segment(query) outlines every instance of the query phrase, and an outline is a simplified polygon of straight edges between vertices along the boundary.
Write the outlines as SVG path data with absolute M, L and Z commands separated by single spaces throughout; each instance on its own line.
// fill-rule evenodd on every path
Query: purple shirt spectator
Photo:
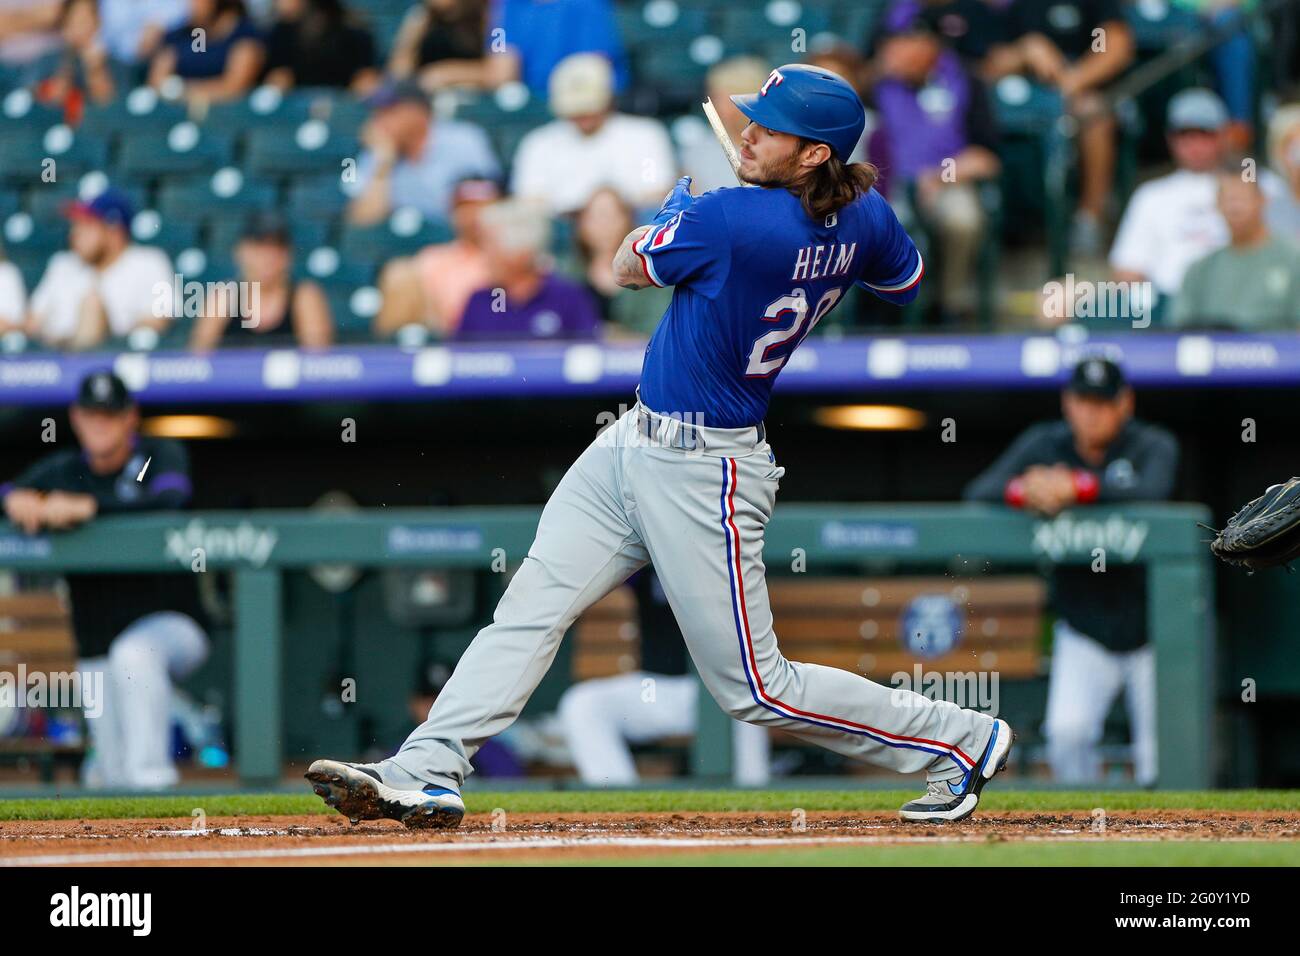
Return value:
M 568 340 L 597 338 L 600 330 L 599 309 L 591 294 L 581 285 L 559 276 L 549 275 L 543 278 L 537 292 L 526 301 L 513 300 L 506 295 L 503 311 L 494 311 L 493 306 L 497 290 L 490 288 L 480 289 L 472 295 L 466 307 L 456 337 L 457 341 L 485 341 L 517 339 L 551 339 Z

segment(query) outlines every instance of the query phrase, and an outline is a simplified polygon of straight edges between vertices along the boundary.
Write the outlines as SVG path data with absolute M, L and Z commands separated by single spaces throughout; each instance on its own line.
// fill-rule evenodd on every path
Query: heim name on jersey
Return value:
M 826 245 L 805 246 L 798 251 L 791 280 L 798 281 L 837 276 L 850 276 L 850 269 L 858 243 L 854 242 L 849 244 L 833 243 Z

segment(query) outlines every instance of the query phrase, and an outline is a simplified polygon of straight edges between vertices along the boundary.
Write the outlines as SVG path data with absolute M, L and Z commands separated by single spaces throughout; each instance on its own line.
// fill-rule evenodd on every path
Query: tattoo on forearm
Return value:
M 638 256 L 632 247 L 650 228 L 650 226 L 639 226 L 627 235 L 615 256 L 613 263 L 613 269 L 617 282 L 621 287 L 635 290 L 647 287 L 650 283 L 647 279 Z

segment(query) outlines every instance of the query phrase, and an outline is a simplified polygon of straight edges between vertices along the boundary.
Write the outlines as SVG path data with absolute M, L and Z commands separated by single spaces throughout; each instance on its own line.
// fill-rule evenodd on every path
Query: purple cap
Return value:
M 364 100 L 365 105 L 372 110 L 382 109 L 405 102 L 417 103 L 427 109 L 432 110 L 430 98 L 417 84 L 409 81 L 397 81 L 391 80 L 385 82 Z

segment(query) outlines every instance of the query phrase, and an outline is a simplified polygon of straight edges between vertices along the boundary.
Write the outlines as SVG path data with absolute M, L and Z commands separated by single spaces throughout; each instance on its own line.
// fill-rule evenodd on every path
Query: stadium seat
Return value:
M 718 33 L 731 45 L 757 50 L 763 43 L 776 39 L 784 42 L 788 59 L 794 56 L 791 45 L 795 38 L 794 29 L 804 30 L 803 40 L 805 44 L 815 36 L 828 31 L 831 26 L 831 18 L 826 10 L 795 0 L 774 0 L 763 5 L 761 14 L 744 6 L 729 7 L 721 11 Z
M 618 7 L 616 13 L 619 29 L 626 45 L 633 48 L 656 43 L 675 43 L 682 45 L 689 42 L 691 38 L 707 32 L 709 28 L 709 17 L 704 9 L 680 3 L 675 0 L 647 0 L 641 3 L 634 3 Z
M 107 162 L 107 146 L 103 141 L 77 133 L 61 122 L 47 128 L 18 129 L 12 128 L 0 133 L 0 181 L 8 183 L 37 183 L 48 184 L 80 175 L 90 170 L 100 168 Z
M 174 266 L 187 282 L 192 281 L 203 282 L 228 280 L 235 275 L 235 267 L 228 250 L 195 246 L 181 251 L 175 256 Z
M 64 115 L 62 109 L 39 103 L 29 89 L 19 87 L 9 92 L 0 99 L 0 135 L 7 135 L 12 132 L 33 129 L 42 129 L 64 122 Z
M 263 127 L 295 127 L 311 117 L 311 100 L 293 91 L 285 93 L 275 87 L 263 86 L 254 90 L 247 96 L 226 102 L 212 104 L 201 121 L 204 128 L 230 134 L 236 134 L 249 129 Z
M 656 112 L 661 115 L 673 112 L 688 112 L 697 108 L 704 94 L 708 68 L 733 52 L 746 52 L 742 50 L 729 51 L 719 37 L 706 33 L 692 41 L 685 54 L 680 47 L 656 45 L 642 49 L 636 55 L 637 72 L 643 83 L 657 95 Z
M 1136 45 L 1140 53 L 1159 53 L 1201 31 L 1199 18 L 1195 13 L 1168 3 L 1134 3 L 1125 5 L 1125 18 L 1133 32 Z
M 205 129 L 188 120 L 174 125 L 161 136 L 152 131 L 131 132 L 123 136 L 119 153 L 118 166 L 121 173 L 136 179 L 146 179 L 168 175 L 208 173 L 229 163 L 233 152 L 231 138 Z
M 48 255 L 65 248 L 68 228 L 67 221 L 59 217 L 48 219 L 38 219 L 29 213 L 21 210 L 6 217 L 0 227 L 0 233 L 6 250 L 11 256 L 28 251 L 41 251 Z
M 288 215 L 294 219 L 317 219 L 334 220 L 342 215 L 348 203 L 348 197 L 342 190 L 342 184 L 339 176 L 336 174 L 302 179 L 292 182 L 288 190 Z
M 349 0 L 348 6 L 359 15 L 360 19 L 368 23 L 371 16 L 376 15 L 388 14 L 404 15 L 413 5 L 411 0 Z
M 538 124 L 546 122 L 553 118 L 543 97 L 533 95 L 521 84 L 508 84 L 493 93 L 474 94 L 470 93 L 459 93 L 454 115 L 456 119 L 475 123 L 486 128 L 497 122 L 506 121 L 528 121 Z
M 0 95 L 7 94 L 15 89 L 22 87 L 22 82 L 18 70 L 6 65 L 0 64 Z
M 855 48 L 861 50 L 867 49 L 885 7 L 883 0 L 868 0 L 857 4 L 833 6 L 831 12 L 831 30 Z
M 229 166 L 210 174 L 165 181 L 158 191 L 158 209 L 168 218 L 197 222 L 218 215 L 241 215 L 249 211 L 273 209 L 276 205 L 277 191 L 272 184 L 249 178 L 237 167 Z
M 381 262 L 396 256 L 413 254 L 427 245 L 449 241 L 454 234 L 446 222 L 426 219 L 415 210 L 403 209 L 395 212 L 386 222 L 373 226 L 345 226 L 339 246 L 340 252 L 346 260 Z
M 136 213 L 131 223 L 131 234 L 134 241 L 146 245 L 157 246 L 173 256 L 177 253 L 194 245 L 198 237 L 198 226 L 192 222 L 167 218 L 152 209 L 145 209 Z
M 50 256 L 52 252 L 44 248 L 31 248 L 15 247 L 6 249 L 6 258 L 16 266 L 21 274 L 28 294 L 33 291 L 43 275 Z M 29 352 L 31 348 L 30 342 L 28 348 Z
M 87 104 L 79 131 L 88 136 L 108 140 L 123 134 L 150 131 L 161 134 L 187 118 L 183 105 L 164 100 L 152 88 L 140 87 L 106 104 Z
M 371 340 L 371 325 L 382 301 L 382 294 L 373 286 L 366 286 L 350 291 L 338 289 L 327 292 L 338 340 L 342 342 L 360 342 Z
M 344 159 L 355 159 L 359 152 L 359 145 L 355 137 L 342 134 L 331 129 L 324 121 L 313 118 L 293 129 L 268 128 L 251 130 L 246 135 L 246 166 L 251 174 L 268 177 L 299 176 L 304 174 L 330 172 L 337 175 L 342 171 Z
M 305 87 L 297 90 L 296 94 L 308 102 L 308 115 L 326 122 L 334 132 L 348 136 L 356 136 L 368 118 L 370 111 L 363 101 L 347 92 L 335 88 L 313 87 Z
M 337 248 L 322 243 L 314 245 L 301 245 L 295 258 L 294 275 L 300 279 L 311 279 L 319 283 L 329 292 L 350 292 L 375 281 L 377 270 L 373 264 L 344 257 Z

